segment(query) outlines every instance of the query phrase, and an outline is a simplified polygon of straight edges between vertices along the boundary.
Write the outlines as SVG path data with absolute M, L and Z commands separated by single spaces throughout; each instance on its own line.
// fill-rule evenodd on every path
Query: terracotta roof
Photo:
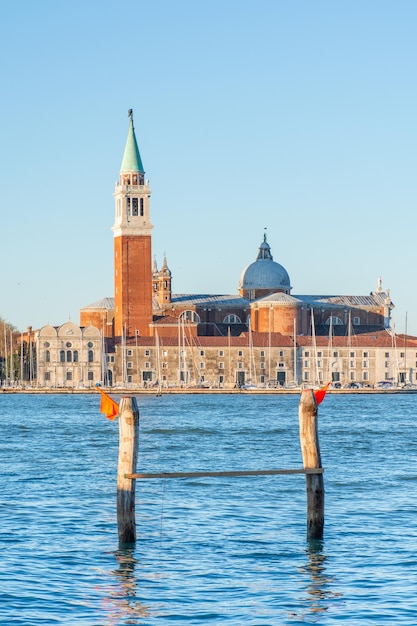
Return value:
M 394 338 L 390 332 L 385 330 L 357 335 L 338 337 L 333 336 L 331 340 L 331 346 L 336 347 L 381 347 L 394 348 L 396 344 L 397 349 L 401 349 L 406 343 L 407 347 L 415 346 L 417 350 L 417 337 L 412 337 L 408 336 L 406 342 L 404 338 L 398 335 Z M 301 346 L 312 347 L 314 340 L 311 336 L 297 336 L 297 344 Z M 330 345 L 329 337 L 321 336 L 315 338 L 316 347 L 326 347 Z

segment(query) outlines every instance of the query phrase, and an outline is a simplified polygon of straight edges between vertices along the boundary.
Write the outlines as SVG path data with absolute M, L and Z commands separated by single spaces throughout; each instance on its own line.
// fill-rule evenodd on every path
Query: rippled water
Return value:
M 0 540 L 0 624 L 79 624 L 87 626 L 178 624 L 280 625 L 285 624 L 417 624 L 417 610 L 416 395 L 328 395 L 319 408 L 319 429 L 326 495 L 324 541 L 307 543 L 305 476 L 279 476 L 141 481 L 137 486 L 138 541 L 134 547 L 118 546 L 116 515 L 116 488 L 118 425 L 100 415 L 98 396 L 2 395 L 0 399 Z M 137 397 L 141 416 L 139 469 L 146 472 L 301 467 L 298 427 L 298 395 L 185 396 Z

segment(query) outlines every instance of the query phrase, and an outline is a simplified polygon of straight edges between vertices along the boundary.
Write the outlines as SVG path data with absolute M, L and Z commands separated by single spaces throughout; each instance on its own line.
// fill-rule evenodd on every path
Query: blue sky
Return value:
M 80 308 L 113 293 L 113 195 L 128 129 L 128 108 L 133 108 L 137 136 L 144 166 L 152 188 L 153 253 L 160 266 L 165 253 L 172 273 L 174 293 L 237 293 L 240 272 L 255 258 L 266 227 L 273 255 L 289 272 L 294 294 L 366 294 L 375 289 L 380 275 L 396 306 L 394 318 L 397 331 L 417 332 L 417 293 L 414 288 L 417 187 L 416 169 L 417 117 L 416 29 L 417 3 L 413 1 L 335 0 L 215 0 L 95 1 L 26 0 L 3 6 L 0 34 L 2 64 L 1 131 L 2 211 L 0 316 L 21 329 L 78 320 Z

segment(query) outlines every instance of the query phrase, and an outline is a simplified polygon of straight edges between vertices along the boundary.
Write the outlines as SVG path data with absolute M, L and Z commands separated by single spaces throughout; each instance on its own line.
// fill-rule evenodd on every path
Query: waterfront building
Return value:
M 163 383 L 168 386 L 204 385 L 223 388 L 239 386 L 281 386 L 319 383 L 330 379 L 336 385 L 360 384 L 365 385 L 387 380 L 416 383 L 414 344 L 410 337 L 404 360 L 399 359 L 395 335 L 391 328 L 392 301 L 389 290 L 383 291 L 380 277 L 375 290 L 364 296 L 338 295 L 295 295 L 286 269 L 275 260 L 265 232 L 255 257 L 242 271 L 237 294 L 175 294 L 172 289 L 172 275 L 165 255 L 161 269 L 152 258 L 152 229 L 150 209 L 150 189 L 138 147 L 132 114 L 130 109 L 128 134 L 115 192 L 114 251 L 114 297 L 105 298 L 83 308 L 80 313 L 81 327 L 94 326 L 99 329 L 105 341 L 106 365 L 104 377 L 112 384 L 124 386 L 146 386 Z
M 92 325 L 85 327 L 80 327 L 69 321 L 58 327 L 47 325 L 43 326 L 37 333 L 37 379 L 36 383 L 38 387 L 47 388 L 92 388 L 97 381 L 103 380 L 103 359 L 104 355 L 102 334 L 99 329 Z

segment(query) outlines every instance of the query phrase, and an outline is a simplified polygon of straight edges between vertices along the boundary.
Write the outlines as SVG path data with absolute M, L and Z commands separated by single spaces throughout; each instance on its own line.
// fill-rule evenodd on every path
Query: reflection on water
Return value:
M 123 623 L 136 626 L 143 623 L 142 619 L 150 616 L 148 609 L 137 600 L 137 591 L 138 581 L 135 572 L 138 561 L 134 555 L 134 545 L 120 545 L 118 550 L 114 554 L 119 567 L 113 573 L 118 584 L 113 585 L 109 592 L 109 595 L 105 598 L 103 607 L 106 614 L 106 626 L 118 626 Z
M 324 540 L 310 540 L 305 551 L 307 559 L 305 565 L 299 568 L 300 574 L 307 575 L 306 594 L 302 599 L 302 604 L 307 606 L 302 615 L 294 613 L 291 617 L 304 620 L 308 615 L 312 621 L 318 621 L 319 617 L 328 610 L 331 599 L 340 598 L 343 594 L 333 591 L 330 586 L 334 579 L 326 575 L 326 564 L 327 556 L 323 553 L 324 544 Z

